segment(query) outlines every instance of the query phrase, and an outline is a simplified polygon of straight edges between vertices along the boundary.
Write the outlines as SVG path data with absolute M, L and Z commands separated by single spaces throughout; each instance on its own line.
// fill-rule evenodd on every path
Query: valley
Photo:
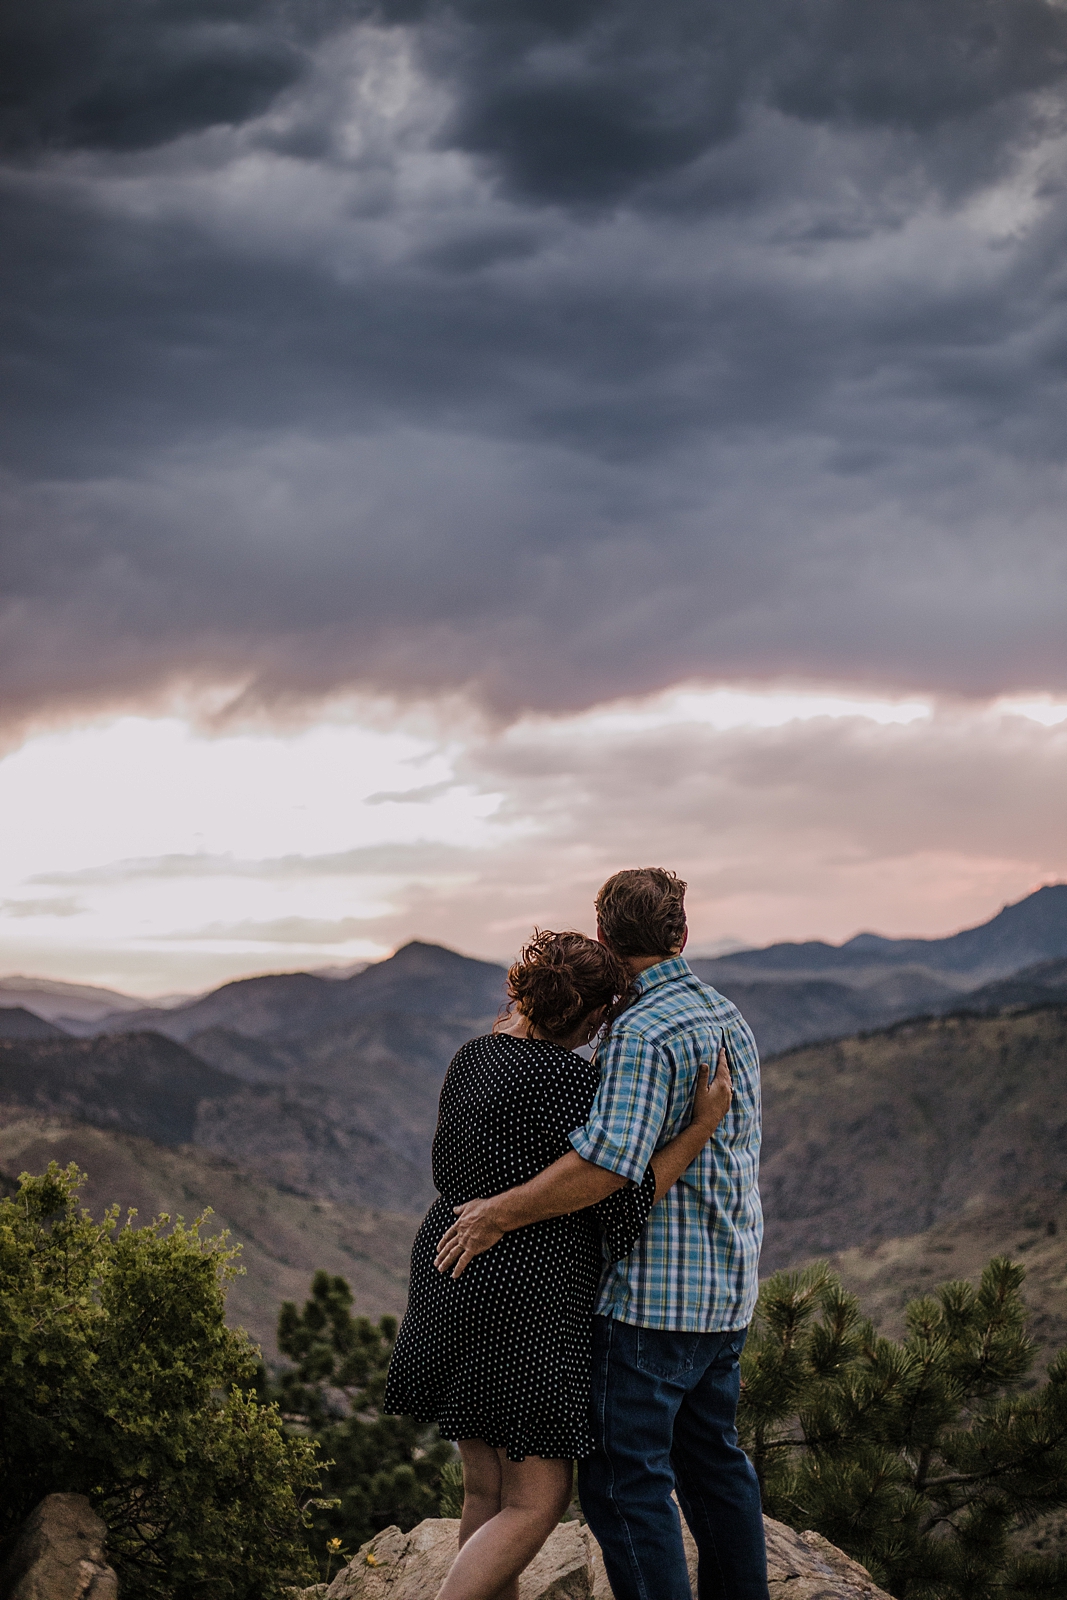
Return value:
M 971 1207 L 1007 1202 L 1038 1190 L 1058 1190 L 1067 1176 L 1067 1007 L 1055 1006 L 988 1017 L 964 1014 L 897 1024 L 885 1030 L 797 1050 L 767 1061 L 764 1074 L 764 1141 L 760 1181 L 767 1223 L 764 1263 L 769 1270 L 809 1256 L 922 1231 Z
M 54 1159 L 63 1167 L 73 1160 L 88 1177 L 81 1196 L 84 1204 L 98 1220 L 111 1205 L 118 1204 L 122 1221 L 130 1207 L 136 1208 L 138 1226 L 163 1213 L 190 1221 L 210 1209 L 204 1236 L 227 1232 L 240 1249 L 239 1271 L 228 1290 L 228 1321 L 246 1328 L 271 1360 L 277 1358 L 275 1335 L 279 1304 L 286 1298 L 302 1303 L 317 1268 L 346 1277 L 360 1312 L 375 1319 L 387 1313 L 402 1315 L 406 1301 L 409 1251 L 418 1219 L 384 1210 L 346 1206 L 285 1191 L 219 1157 L 191 1148 L 168 1148 L 142 1138 L 47 1117 L 8 1112 L 0 1118 L 0 1174 L 9 1181 L 23 1171 L 40 1172 Z
M 346 1276 L 369 1315 L 403 1309 L 408 1246 L 419 1216 L 433 1196 L 429 1159 L 441 1079 L 453 1053 L 467 1038 L 489 1029 L 504 999 L 504 968 L 415 941 L 385 961 L 343 978 L 291 973 L 243 980 L 182 1004 L 118 1009 L 79 993 L 80 1017 L 56 1013 L 72 996 L 43 991 L 48 1018 L 29 1008 L 33 979 L 0 995 L 20 1003 L 0 1008 L 0 1174 L 73 1159 L 91 1174 L 85 1198 L 95 1215 L 108 1203 L 194 1215 L 208 1205 L 243 1247 L 245 1272 L 231 1291 L 232 1312 L 271 1352 L 277 1303 L 303 1294 L 317 1266 Z M 749 1016 L 764 1052 L 764 1272 L 828 1255 L 868 1308 L 889 1326 L 908 1297 L 946 1276 L 973 1276 L 997 1250 L 1027 1258 L 1039 1335 L 1054 1342 L 1067 1335 L 1067 957 L 1067 887 L 1055 885 L 951 941 L 853 941 L 841 947 L 782 946 L 693 963 Z

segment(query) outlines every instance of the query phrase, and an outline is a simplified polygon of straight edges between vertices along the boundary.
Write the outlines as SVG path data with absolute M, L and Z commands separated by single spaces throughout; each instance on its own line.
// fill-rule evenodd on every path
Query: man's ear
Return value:
M 686 928 L 676 954 L 681 955 L 686 946 L 688 938 L 688 927 Z
M 601 925 L 598 918 L 596 930 L 596 937 L 598 942 L 607 947 L 607 941 L 604 936 Z

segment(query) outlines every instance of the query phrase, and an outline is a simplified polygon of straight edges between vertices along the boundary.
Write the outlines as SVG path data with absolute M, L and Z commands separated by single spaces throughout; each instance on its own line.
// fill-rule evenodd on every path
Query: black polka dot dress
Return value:
M 566 1135 L 587 1120 L 599 1082 L 595 1065 L 551 1042 L 500 1034 L 476 1038 L 456 1053 L 444 1081 L 433 1151 L 433 1177 L 441 1196 L 427 1214 L 413 1245 L 409 1303 L 389 1369 L 383 1409 L 438 1424 L 446 1438 L 479 1438 L 517 1461 L 529 1456 L 581 1459 L 594 1449 L 588 1418 L 591 1320 L 602 1264 L 627 1254 L 643 1229 L 654 1200 L 654 1176 L 650 1167 L 641 1186 L 627 1185 L 593 1208 L 516 1229 L 469 1264 L 458 1281 L 437 1272 L 433 1263 L 440 1238 L 454 1220 L 453 1206 L 476 1197 L 488 1197 L 527 1181 L 572 1149 Z

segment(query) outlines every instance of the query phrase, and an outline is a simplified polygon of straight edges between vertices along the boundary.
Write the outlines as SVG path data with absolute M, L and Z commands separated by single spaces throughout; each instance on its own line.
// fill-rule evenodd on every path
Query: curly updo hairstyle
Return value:
M 525 945 L 517 962 L 508 971 L 508 990 L 510 998 L 540 1035 L 557 1043 L 573 1034 L 582 1021 L 600 1007 L 607 1006 L 609 1022 L 623 1006 L 631 982 L 626 968 L 608 948 L 578 932 L 535 930 L 534 937 Z

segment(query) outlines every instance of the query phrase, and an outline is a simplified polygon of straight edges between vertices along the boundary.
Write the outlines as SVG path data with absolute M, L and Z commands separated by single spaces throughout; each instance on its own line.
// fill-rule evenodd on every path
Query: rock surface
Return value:
M 350 1564 L 337 1575 L 328 1592 L 328 1600 L 433 1600 L 455 1556 L 459 1523 L 457 1519 L 428 1519 L 407 1534 L 392 1526 L 364 1545 Z M 890 1600 L 863 1568 L 814 1532 L 799 1533 L 770 1519 L 765 1519 L 771 1600 Z M 611 1593 L 598 1544 L 584 1525 L 572 1522 L 559 1524 L 531 1566 L 520 1576 L 519 1600 L 611 1600 Z M 684 1528 L 692 1586 L 696 1593 L 696 1549 Z
M 86 1497 L 73 1494 L 54 1494 L 45 1498 L 29 1516 L 0 1577 L 0 1600 L 117 1600 L 117 1579 L 105 1556 L 106 1526 L 92 1510 Z
M 765 1517 L 768 1557 L 769 1587 L 772 1600 L 890 1600 L 876 1584 L 866 1570 L 817 1533 L 809 1531 L 800 1533 Z

